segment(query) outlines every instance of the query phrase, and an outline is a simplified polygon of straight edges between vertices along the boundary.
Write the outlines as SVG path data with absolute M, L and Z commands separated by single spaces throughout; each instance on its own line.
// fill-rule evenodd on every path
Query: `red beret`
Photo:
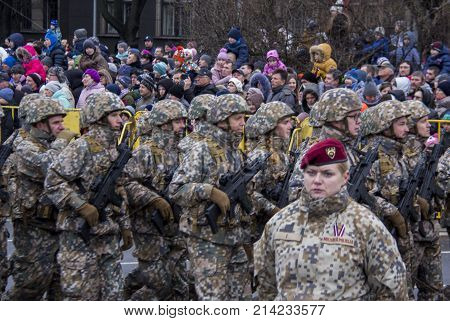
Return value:
M 333 138 L 328 138 L 313 145 L 307 152 L 302 159 L 301 164 L 301 169 L 303 169 L 310 165 L 320 166 L 330 164 L 343 162 L 347 161 L 347 156 L 344 145 L 338 140 Z

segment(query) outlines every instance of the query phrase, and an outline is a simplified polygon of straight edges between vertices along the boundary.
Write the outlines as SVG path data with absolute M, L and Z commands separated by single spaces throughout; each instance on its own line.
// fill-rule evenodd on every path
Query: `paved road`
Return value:
M 443 277 L 444 285 L 450 285 L 450 241 L 445 231 L 441 231 L 441 244 L 443 267 Z M 122 261 L 122 267 L 125 276 L 132 271 L 137 265 L 136 259 L 132 255 L 132 248 L 124 253 L 124 257 Z M 8 255 L 11 255 L 14 249 L 12 242 L 12 237 L 8 241 Z M 12 236 L 12 230 L 11 223 L 8 222 L 7 226 Z M 8 288 L 12 285 L 12 280 L 10 277 L 8 284 Z

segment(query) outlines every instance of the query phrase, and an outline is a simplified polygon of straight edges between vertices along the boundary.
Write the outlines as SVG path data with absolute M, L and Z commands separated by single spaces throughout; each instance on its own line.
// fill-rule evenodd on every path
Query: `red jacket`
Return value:
M 29 52 L 32 58 L 31 59 L 28 63 L 22 63 L 23 66 L 25 70 L 25 74 L 26 76 L 30 74 L 35 73 L 39 74 L 43 83 L 45 83 L 46 77 L 46 73 L 42 64 L 40 60 L 38 59 L 37 54 L 34 48 L 30 45 L 27 45 L 23 47 Z

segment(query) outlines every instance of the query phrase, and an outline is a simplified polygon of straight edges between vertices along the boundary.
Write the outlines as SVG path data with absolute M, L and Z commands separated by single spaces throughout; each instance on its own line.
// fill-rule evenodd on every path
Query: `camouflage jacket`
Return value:
M 262 238 L 254 245 L 255 265 L 255 273 L 260 284 L 258 288 L 260 300 L 407 300 L 406 270 L 394 240 L 380 220 L 366 208 L 352 200 L 345 188 L 330 198 L 312 200 L 303 190 L 299 199 L 279 212 L 267 223 Z
M 126 182 L 125 186 L 133 215 L 131 217 L 133 230 L 139 233 L 159 234 L 155 227 L 151 224 L 151 203 L 162 194 L 168 185 L 179 162 L 179 154 L 176 146 L 178 141 L 172 133 L 165 132 L 158 128 L 153 128 L 150 139 L 146 139 L 133 153 L 133 157 L 128 162 L 124 170 L 124 174 Z
M 183 155 L 186 155 L 198 141 L 202 140 L 207 136 L 209 135 L 210 131 L 211 128 L 209 124 L 203 121 L 202 121 L 200 122 L 199 122 L 194 131 L 182 139 L 178 145 L 179 150 L 180 150 Z
M 289 201 L 291 202 L 298 199 L 300 192 L 303 187 L 303 171 L 300 167 L 301 161 L 303 157 L 312 145 L 317 142 L 329 138 L 335 138 L 341 141 L 345 147 L 351 166 L 355 166 L 359 162 L 359 158 L 357 154 L 353 149 L 352 146 L 354 142 L 354 139 L 344 135 L 341 131 L 325 125 L 322 127 L 321 132 L 318 138 L 314 138 L 312 137 L 304 142 L 300 147 L 300 155 L 297 160 L 295 167 L 289 182 Z
M 408 135 L 405 143 L 402 148 L 402 159 L 407 167 L 409 172 L 412 172 L 416 166 L 420 158 L 425 151 L 425 145 L 424 145 L 426 138 L 420 139 L 415 135 Z
M 441 223 L 441 226 L 449 228 L 450 226 L 450 200 L 449 202 L 450 196 L 450 148 L 447 148 L 446 152 L 442 155 L 439 161 L 437 168 L 437 175 L 436 182 L 439 187 L 444 190 L 446 202 L 440 223 Z
M 211 192 L 213 187 L 220 188 L 219 179 L 225 174 L 237 172 L 241 167 L 243 162 L 241 153 L 237 149 L 237 144 L 232 135 L 215 126 L 211 125 L 212 129 L 210 136 L 194 145 L 190 151 L 185 157 L 177 170 L 169 187 L 171 197 L 177 204 L 183 208 L 183 214 L 180 220 L 180 230 L 190 235 L 215 243 L 229 245 L 243 244 L 243 232 L 240 224 L 241 218 L 244 214 L 241 206 L 237 203 L 232 219 L 229 215 L 218 217 L 219 232 L 213 235 L 205 215 L 205 209 L 211 204 L 210 199 Z
M 402 144 L 384 136 L 378 136 L 378 139 L 381 143 L 378 149 L 378 159 L 373 163 L 366 180 L 366 187 L 368 192 L 375 197 L 375 207 L 371 209 L 380 219 L 393 215 L 397 210 L 397 206 L 400 200 L 400 187 L 404 180 L 408 179 L 408 172 L 407 167 L 402 159 Z
M 118 156 L 116 144 L 118 134 L 105 126 L 92 125 L 87 133 L 78 139 L 71 142 L 51 165 L 45 183 L 47 195 L 60 210 L 57 222 L 57 228 L 61 230 L 79 232 L 85 221 L 75 210 L 79 208 L 93 196 L 92 188 L 106 173 Z M 123 181 L 119 180 L 116 185 L 116 192 L 123 200 L 120 209 L 108 204 L 104 210 L 107 219 L 91 229 L 91 233 L 99 235 L 116 234 L 121 229 L 130 229 L 130 225 L 126 193 L 123 189 Z
M 8 216 L 11 214 L 12 217 L 20 217 L 20 207 L 18 202 L 16 202 L 17 198 L 17 166 L 16 168 L 17 160 L 16 151 L 21 142 L 29 136 L 29 132 L 20 127 L 17 137 L 14 138 L 14 134 L 9 137 L 3 144 L 8 144 L 13 143 L 12 148 L 12 152 L 6 160 L 2 169 L 1 177 L 2 179 L 1 185 L 5 188 L 8 194 L 8 209 L 4 207 L 1 212 L 0 216 Z
M 17 193 L 15 196 L 20 211 L 13 211 L 13 219 L 38 218 L 52 219 L 39 210 L 38 206 L 41 204 L 45 196 L 44 189 L 44 181 L 51 163 L 56 159 L 58 155 L 63 149 L 67 145 L 67 141 L 63 139 L 52 139 L 50 135 L 34 127 L 32 127 L 29 135 L 23 139 L 17 147 L 15 152 L 16 164 L 16 174 Z
M 252 192 L 252 201 L 255 213 L 266 214 L 270 214 L 276 206 L 277 201 L 274 194 L 280 191 L 289 166 L 289 158 L 286 153 L 286 145 L 279 137 L 272 137 L 270 147 L 264 141 L 257 145 L 255 149 L 248 154 L 248 158 L 249 162 L 262 158 L 270 152 L 273 153 L 272 154 L 267 161 L 267 166 L 254 177 L 248 187 Z

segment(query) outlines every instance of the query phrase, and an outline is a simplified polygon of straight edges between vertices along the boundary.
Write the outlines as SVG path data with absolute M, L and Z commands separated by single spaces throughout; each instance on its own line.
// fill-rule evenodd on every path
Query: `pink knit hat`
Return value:
M 217 57 L 217 61 L 218 60 L 220 59 L 228 61 L 229 59 L 227 53 L 227 49 L 223 48 L 221 48 L 219 53 Z

